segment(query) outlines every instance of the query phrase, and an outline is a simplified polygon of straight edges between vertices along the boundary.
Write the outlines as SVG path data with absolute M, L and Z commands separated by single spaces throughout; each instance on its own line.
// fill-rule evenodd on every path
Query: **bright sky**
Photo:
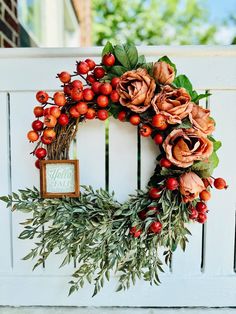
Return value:
M 212 20 L 216 21 L 226 18 L 230 15 L 236 15 L 236 0 L 206 0 L 206 3 L 209 8 L 211 21 Z

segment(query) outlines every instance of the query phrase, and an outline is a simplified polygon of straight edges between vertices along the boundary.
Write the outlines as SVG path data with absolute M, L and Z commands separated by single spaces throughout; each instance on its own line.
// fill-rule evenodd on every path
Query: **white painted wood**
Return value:
M 0 154 L 1 158 L 0 167 L 0 195 L 5 195 L 11 193 L 10 188 L 10 171 L 9 167 L 10 165 L 9 160 L 10 156 L 9 151 L 9 132 L 8 109 L 8 98 L 6 93 L 0 93 L 0 106 L 1 126 L 1 137 Z M 12 251 L 11 240 L 11 214 L 10 209 L 6 209 L 5 205 L 0 201 L 0 210 L 1 214 L 0 225 L 0 273 L 11 272 L 11 255 Z
M 188 228 L 192 235 L 188 237 L 189 241 L 187 244 L 185 253 L 179 246 L 173 255 L 172 269 L 174 275 L 179 275 L 183 274 L 194 275 L 201 275 L 202 273 L 201 267 L 202 257 L 202 248 L 203 226 L 197 222 L 193 222 L 185 226 Z M 206 108 L 206 99 L 202 99 L 199 103 L 202 107 Z M 206 92 L 203 90 L 196 90 L 200 94 Z
M 115 191 L 115 195 L 117 200 L 122 202 L 127 200 L 129 194 L 134 194 L 137 187 L 137 128 L 129 123 L 123 123 L 121 126 L 121 122 L 110 117 L 109 124 L 109 191 Z
M 105 126 L 104 122 L 97 120 L 91 120 L 93 121 L 88 121 L 80 125 L 77 134 L 77 156 L 79 160 L 80 168 L 80 185 L 92 185 L 94 189 L 105 188 Z
M 218 276 L 224 274 L 228 275 L 233 274 L 233 269 L 235 238 L 235 220 L 236 202 L 235 187 L 236 181 L 235 176 L 236 172 L 236 168 L 234 160 L 236 137 L 236 91 L 232 92 L 218 92 L 212 91 L 212 95 L 210 99 L 210 107 L 212 114 L 216 121 L 216 130 L 214 133 L 215 138 L 222 141 L 222 147 L 218 152 L 220 162 L 219 166 L 214 173 L 214 177 L 224 177 L 227 181 L 230 187 L 225 191 L 221 191 L 214 189 L 212 196 L 208 206 L 210 211 L 208 217 L 209 217 L 206 228 L 206 247 L 205 270 L 206 273 L 214 276 Z
M 33 108 L 35 105 L 35 93 L 29 92 L 10 93 L 10 112 L 11 134 L 11 158 L 12 180 L 12 190 L 16 191 L 20 188 L 30 187 L 34 186 L 39 187 L 39 170 L 35 167 L 34 163 L 36 159 L 30 153 L 34 148 L 35 145 L 31 144 L 27 139 L 27 133 L 31 128 L 31 124 L 34 119 Z M 13 260 L 13 266 L 14 272 L 31 274 L 31 270 L 34 264 L 35 263 L 30 261 L 26 263 L 22 259 L 30 250 L 33 245 L 33 241 L 23 241 L 18 238 L 19 233 L 24 230 L 20 223 L 30 216 L 16 211 L 12 216 Z M 38 272 L 40 272 L 40 267 L 32 274 L 34 275 Z
M 95 62 L 100 62 L 101 47 L 94 48 L 42 48 L 38 49 L 32 48 L 13 48 L 0 50 L 0 66 L 2 75 L 6 78 L 9 74 L 9 63 L 5 61 L 10 59 L 11 66 L 14 70 L 14 80 L 5 80 L 1 83 L 0 90 L 29 90 L 30 87 L 35 90 L 39 89 L 57 89 L 59 85 L 55 79 L 55 74 L 63 70 L 75 71 L 75 59 L 82 59 L 88 57 L 95 57 Z M 232 46 L 224 47 L 225 46 L 213 47 L 203 46 L 205 47 L 186 46 L 183 51 L 182 47 L 171 47 L 156 46 L 152 47 L 139 47 L 139 53 L 147 55 L 147 61 L 155 61 L 160 57 L 167 54 L 177 65 L 178 73 L 184 73 L 190 77 L 194 87 L 200 89 L 236 89 L 236 71 L 232 70 L 236 68 L 236 47 Z M 225 69 L 233 69 L 228 71 L 226 76 L 220 73 L 225 73 Z M 59 63 L 56 57 L 61 58 Z M 21 57 L 21 63 L 17 60 Z M 24 73 L 24 79 L 22 79 L 22 73 Z M 32 80 L 32 73 L 34 78 Z
M 92 287 L 85 286 L 78 294 L 67 297 L 68 289 L 67 283 L 70 279 L 69 277 L 49 276 L 12 276 L 0 277 L 0 305 L 45 306 L 109 306 L 128 307 L 132 306 L 137 307 L 163 307 L 202 306 L 220 307 L 227 306 L 231 307 L 235 306 L 236 292 L 236 281 L 234 276 L 203 276 L 202 278 L 198 276 L 183 276 L 166 276 L 161 286 L 157 287 L 150 286 L 148 283 L 141 281 L 137 283 L 135 287 L 131 287 L 128 291 L 118 293 L 114 292 L 117 284 L 113 281 L 104 287 L 100 294 L 92 298 Z

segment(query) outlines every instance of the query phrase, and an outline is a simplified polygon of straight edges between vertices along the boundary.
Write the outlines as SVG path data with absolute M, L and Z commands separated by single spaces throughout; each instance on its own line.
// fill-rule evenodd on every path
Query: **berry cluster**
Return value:
M 103 121 L 107 119 L 109 115 L 109 110 L 110 104 L 119 102 L 119 93 L 115 90 L 120 78 L 115 77 L 109 82 L 106 81 L 104 68 L 114 65 L 115 59 L 113 54 L 108 53 L 103 56 L 101 65 L 96 65 L 95 60 L 87 59 L 84 61 L 77 62 L 76 71 L 73 75 L 64 71 L 58 74 L 57 76 L 62 84 L 62 90 L 56 92 L 51 98 L 46 91 L 37 91 L 36 98 L 40 104 L 35 107 L 33 111 L 36 119 L 32 124 L 32 129 L 28 132 L 27 136 L 30 142 L 38 142 L 36 148 L 32 153 L 38 158 L 35 163 L 36 167 L 40 169 L 40 160 L 44 159 L 47 155 L 47 146 L 56 141 L 57 135 L 60 129 L 65 128 L 71 124 L 75 119 L 79 122 L 96 118 Z M 81 80 L 77 79 L 73 80 L 73 76 L 79 76 Z

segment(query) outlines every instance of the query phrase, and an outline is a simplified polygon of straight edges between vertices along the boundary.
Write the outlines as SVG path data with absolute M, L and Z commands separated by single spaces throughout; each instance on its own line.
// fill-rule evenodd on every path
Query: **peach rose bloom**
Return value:
M 201 106 L 194 104 L 193 105 L 192 111 L 189 114 L 189 118 L 194 127 L 199 130 L 205 134 L 209 135 L 210 134 L 214 131 L 215 127 L 214 122 L 210 117 L 210 110 L 202 108 Z
M 161 92 L 154 96 L 152 101 L 152 105 L 154 109 L 157 114 L 159 113 L 163 114 L 166 118 L 169 124 L 180 124 L 182 120 L 189 115 L 192 110 L 193 105 L 194 104 L 190 102 L 191 98 L 190 96 L 184 88 L 179 88 L 175 89 L 168 85 L 167 85 L 162 88 Z
M 151 100 L 154 94 L 156 86 L 155 81 L 148 73 L 146 69 L 138 68 L 139 69 L 126 72 L 121 76 L 120 81 L 117 87 L 117 92 L 119 93 L 121 106 L 122 105 L 137 113 L 141 113 L 147 110 L 151 105 Z
M 167 159 L 174 165 L 181 168 L 186 168 L 192 165 L 196 161 L 205 160 L 210 157 L 213 151 L 213 144 L 204 134 L 197 130 L 192 128 L 190 129 L 175 129 L 168 135 L 163 143 L 163 147 L 166 154 Z
M 206 189 L 203 182 L 199 176 L 193 172 L 187 172 L 189 173 L 182 174 L 179 179 L 180 192 L 183 196 L 183 201 L 186 202 L 192 201 L 198 197 L 200 192 L 201 192 Z
M 163 61 L 159 61 L 159 62 L 154 63 L 153 72 L 153 76 L 157 82 L 158 81 L 161 84 L 171 84 L 173 81 L 175 77 L 175 72 L 173 67 L 169 64 Z

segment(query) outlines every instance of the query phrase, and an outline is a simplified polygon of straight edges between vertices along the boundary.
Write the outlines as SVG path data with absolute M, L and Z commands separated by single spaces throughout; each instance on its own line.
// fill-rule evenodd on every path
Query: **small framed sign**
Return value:
M 41 160 L 40 165 L 40 182 L 41 198 L 60 198 L 64 196 L 73 197 L 79 197 L 79 160 Z

